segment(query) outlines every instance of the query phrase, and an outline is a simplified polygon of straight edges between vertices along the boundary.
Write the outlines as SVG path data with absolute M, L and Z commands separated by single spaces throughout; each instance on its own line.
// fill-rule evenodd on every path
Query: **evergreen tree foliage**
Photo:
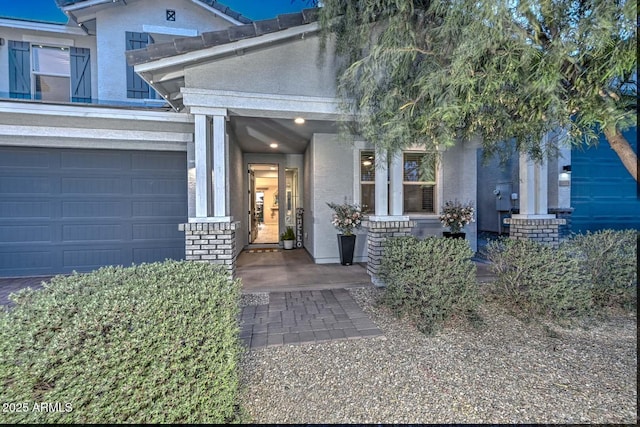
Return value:
M 637 157 L 621 132 L 636 125 L 637 73 L 637 3 L 629 0 L 328 0 L 322 2 L 320 17 L 324 42 L 335 42 L 336 54 L 344 60 L 338 74 L 338 90 L 345 114 L 351 118 L 351 131 L 392 152 L 416 143 L 433 152 L 437 146 L 452 146 L 457 140 L 480 141 L 487 155 L 510 156 L 513 145 L 537 161 L 554 152 L 560 141 L 578 144 L 596 144 L 601 131 L 637 181 Z

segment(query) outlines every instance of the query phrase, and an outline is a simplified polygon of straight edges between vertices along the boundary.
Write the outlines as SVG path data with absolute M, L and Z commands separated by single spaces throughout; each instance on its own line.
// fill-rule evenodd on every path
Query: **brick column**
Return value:
M 373 284 L 380 287 L 384 286 L 384 283 L 379 279 L 378 274 L 384 251 L 384 244 L 387 238 L 394 237 L 409 236 L 413 227 L 415 227 L 416 222 L 408 220 L 392 221 L 367 220 L 363 222 L 363 226 L 368 228 L 367 241 L 367 271 L 370 276 Z
M 179 225 L 179 229 L 185 232 L 185 249 L 186 260 L 224 265 L 232 278 L 235 278 L 236 258 L 236 241 L 235 234 L 239 221 L 233 222 L 194 222 Z
M 556 215 L 558 219 L 564 219 L 566 224 L 560 224 L 559 229 L 559 239 L 560 241 L 568 239 L 571 233 L 571 217 L 574 210 L 573 208 L 549 208 L 549 213 Z
M 566 224 L 566 219 L 550 218 L 539 219 L 535 218 L 517 218 L 513 217 L 504 219 L 504 223 L 510 225 L 510 238 L 522 240 L 529 239 L 549 244 L 552 246 L 557 247 L 559 243 L 559 226 Z

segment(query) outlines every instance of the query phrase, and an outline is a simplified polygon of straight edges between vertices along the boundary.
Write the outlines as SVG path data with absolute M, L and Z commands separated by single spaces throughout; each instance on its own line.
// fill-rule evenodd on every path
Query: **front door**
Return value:
M 249 164 L 249 225 L 249 244 L 273 244 L 279 242 L 280 207 L 278 201 L 278 164 Z

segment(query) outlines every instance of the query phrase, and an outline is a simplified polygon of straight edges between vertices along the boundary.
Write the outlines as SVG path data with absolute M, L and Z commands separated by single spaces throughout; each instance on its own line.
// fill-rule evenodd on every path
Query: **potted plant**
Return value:
M 334 212 L 332 218 L 332 225 L 341 232 L 338 236 L 340 259 L 342 265 L 351 265 L 353 261 L 353 253 L 354 253 L 356 237 L 353 233 L 353 229 L 360 228 L 362 220 L 362 213 L 359 205 L 346 203 L 340 205 L 333 203 L 326 203 Z
M 465 239 L 466 233 L 462 232 L 463 227 L 469 223 L 474 222 L 474 209 L 471 202 L 465 205 L 464 205 L 457 200 L 453 201 L 447 201 L 442 208 L 442 211 L 439 218 L 443 226 L 449 228 L 450 232 L 443 232 L 443 236 L 451 238 L 458 238 Z
M 288 250 L 293 249 L 293 247 L 295 239 L 295 234 L 292 227 L 287 227 L 285 232 L 281 234 L 281 240 L 283 241 L 284 249 Z

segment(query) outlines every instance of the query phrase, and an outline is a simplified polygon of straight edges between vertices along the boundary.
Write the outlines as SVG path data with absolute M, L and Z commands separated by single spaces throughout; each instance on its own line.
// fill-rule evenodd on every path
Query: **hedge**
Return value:
M 548 315 L 559 318 L 587 314 L 591 308 L 591 291 L 587 277 L 582 268 L 580 260 L 563 248 L 556 249 L 546 244 L 530 240 L 501 239 L 490 243 L 487 248 L 488 258 L 492 263 L 491 268 L 497 277 L 495 284 L 500 291 L 500 297 L 506 302 L 512 303 L 514 307 L 532 315 Z
M 626 230 L 616 231 L 607 229 L 594 232 L 574 235 L 564 244 L 564 248 L 580 259 L 582 267 L 588 276 L 592 291 L 592 299 L 594 306 L 599 308 L 612 307 L 618 307 L 632 310 L 636 310 L 637 296 L 637 249 L 639 237 L 637 230 Z
M 381 302 L 394 311 L 397 316 L 409 316 L 421 331 L 427 334 L 432 333 L 440 327 L 444 321 L 456 315 L 466 316 L 473 313 L 480 301 L 476 280 L 476 265 L 471 259 L 473 253 L 467 241 L 459 239 L 428 237 L 423 240 L 410 236 L 387 239 L 379 273 L 386 286 Z
M 104 267 L 92 273 L 56 277 L 40 291 L 27 289 L 11 296 L 16 305 L 0 315 L 0 399 L 3 403 L 4 423 L 225 423 L 238 421 L 238 362 L 242 347 L 238 340 L 239 282 L 231 280 L 222 268 L 204 263 L 166 261 L 129 267 Z

